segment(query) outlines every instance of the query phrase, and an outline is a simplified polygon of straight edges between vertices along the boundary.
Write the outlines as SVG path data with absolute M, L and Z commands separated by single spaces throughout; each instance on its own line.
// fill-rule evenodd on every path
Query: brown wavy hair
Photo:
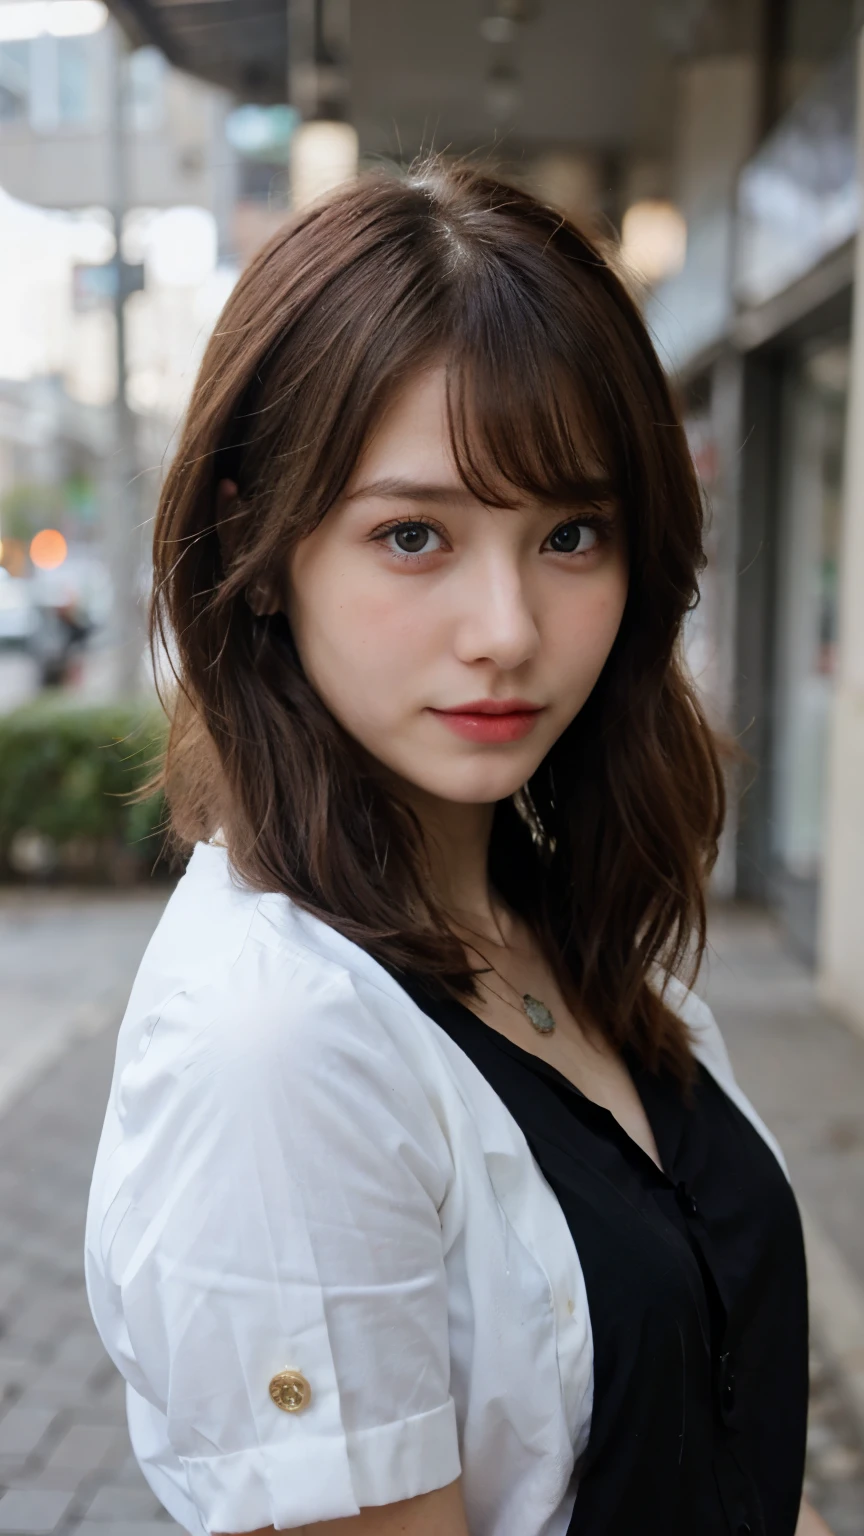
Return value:
M 206 351 L 178 451 L 166 479 L 155 527 L 152 638 L 157 655 L 170 656 L 177 681 L 164 777 L 175 835 L 187 844 L 221 830 L 234 869 L 252 888 L 283 893 L 394 969 L 425 977 L 429 985 L 471 997 L 473 970 L 434 896 L 420 826 L 369 757 L 330 714 L 303 674 L 285 615 L 255 616 L 246 598 L 254 583 L 286 566 L 292 548 L 319 523 L 340 496 L 370 430 L 399 384 L 435 358 L 447 362 L 452 447 L 464 483 L 487 504 L 512 505 L 527 497 L 571 505 L 599 458 L 619 497 L 629 547 L 630 587 L 620 632 L 590 700 L 546 756 L 521 796 L 496 806 L 489 871 L 499 894 L 533 927 L 568 997 L 615 1042 L 686 1077 L 691 1063 L 686 1028 L 662 999 L 664 975 L 695 973 L 706 941 L 704 891 L 723 818 L 723 783 L 715 744 L 680 655 L 681 622 L 698 597 L 704 513 L 682 426 L 640 314 L 609 260 L 584 233 L 524 192 L 473 169 L 436 161 L 405 176 L 368 175 L 288 224 L 258 255 L 234 289 Z M 239 498 L 222 514 L 216 488 L 223 478 L 237 482 Z

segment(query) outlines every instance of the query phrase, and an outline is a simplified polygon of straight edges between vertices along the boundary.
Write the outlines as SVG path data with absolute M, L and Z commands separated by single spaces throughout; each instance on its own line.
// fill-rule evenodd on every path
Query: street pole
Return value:
M 350 44 L 350 0 L 286 0 L 288 28 L 288 100 L 299 112 L 304 122 L 321 118 L 343 120 L 347 113 L 349 84 L 348 67 Z
M 128 286 L 122 252 L 122 233 L 128 202 L 128 149 L 126 111 L 126 41 L 118 24 L 112 23 L 108 88 L 108 192 L 116 244 L 113 302 L 115 331 L 116 389 L 113 410 L 113 439 L 107 471 L 106 534 L 113 595 L 110 641 L 112 693 L 120 697 L 134 696 L 140 690 L 140 673 L 144 636 L 139 588 L 141 537 L 137 514 L 137 464 L 135 423 L 128 403 L 126 313 Z
M 303 119 L 292 138 L 290 149 L 290 182 L 291 208 L 298 211 L 356 175 L 358 163 L 358 136 L 349 119 L 350 0 L 290 0 L 288 17 L 289 101 Z

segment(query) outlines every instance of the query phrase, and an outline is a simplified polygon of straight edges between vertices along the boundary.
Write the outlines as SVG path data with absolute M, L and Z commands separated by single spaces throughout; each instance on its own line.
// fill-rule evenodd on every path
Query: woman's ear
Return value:
M 226 572 L 230 567 L 239 547 L 242 518 L 242 510 L 239 500 L 237 483 L 228 479 L 223 479 L 218 482 L 216 490 L 216 523 L 223 565 Z M 245 593 L 247 604 L 258 618 L 278 612 L 281 605 L 274 586 L 259 577 L 248 586 Z
M 242 512 L 238 496 L 238 486 L 233 480 L 222 479 L 217 482 L 215 497 L 215 519 L 222 560 L 223 570 L 229 571 L 237 552 L 240 540 Z

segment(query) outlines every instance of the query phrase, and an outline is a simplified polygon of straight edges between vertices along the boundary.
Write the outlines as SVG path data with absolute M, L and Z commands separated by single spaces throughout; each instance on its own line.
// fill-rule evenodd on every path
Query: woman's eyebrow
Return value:
M 474 504 L 480 499 L 463 485 L 420 482 L 398 477 L 388 477 L 359 486 L 348 494 L 345 500 L 376 499 L 406 501 L 424 504 Z M 568 485 L 562 504 L 577 506 L 593 502 L 613 501 L 617 494 L 614 482 L 609 477 L 586 477 L 585 479 Z
M 348 493 L 346 500 L 371 498 L 430 503 L 474 502 L 477 498 L 462 484 L 440 484 L 421 482 L 395 477 L 389 477 L 365 484 Z

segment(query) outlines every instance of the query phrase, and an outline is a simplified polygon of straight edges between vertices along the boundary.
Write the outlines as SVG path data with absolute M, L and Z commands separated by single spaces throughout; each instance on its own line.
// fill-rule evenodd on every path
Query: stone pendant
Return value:
M 551 1033 L 555 1028 L 555 1021 L 551 1012 L 543 1002 L 528 994 L 524 994 L 522 999 L 524 1010 L 531 1024 L 538 1033 L 544 1034 Z

